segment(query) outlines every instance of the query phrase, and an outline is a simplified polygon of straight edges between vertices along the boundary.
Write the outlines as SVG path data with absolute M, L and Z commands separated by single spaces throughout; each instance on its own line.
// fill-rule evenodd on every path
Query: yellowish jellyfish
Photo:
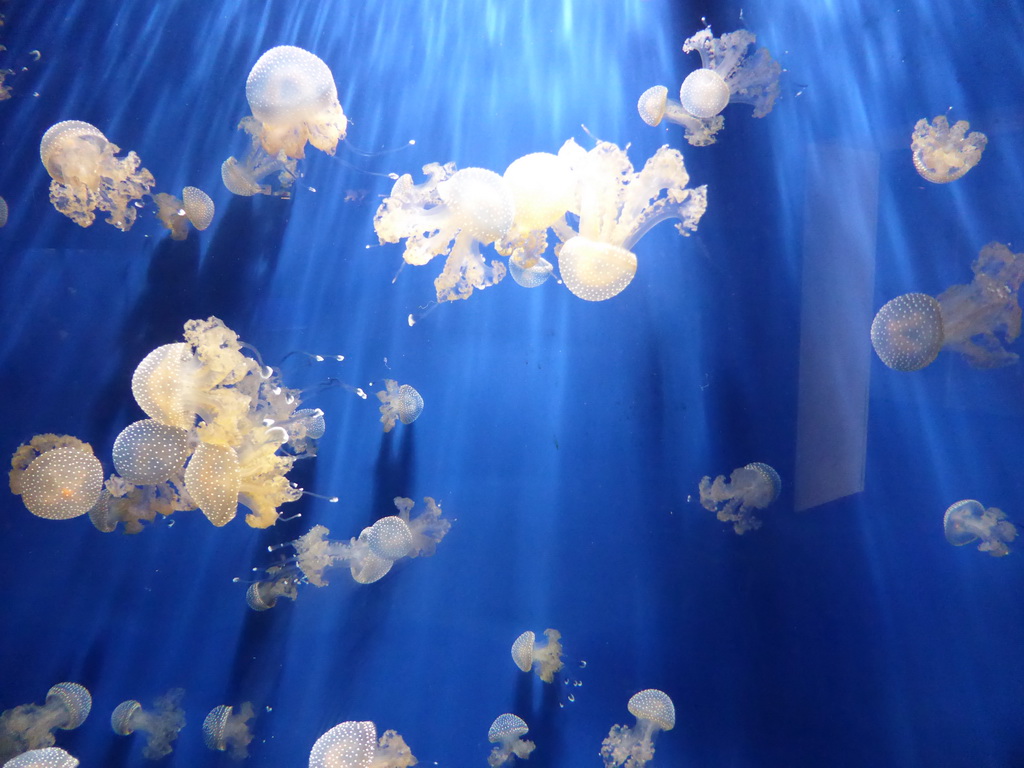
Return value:
M 400 421 L 404 424 L 409 424 L 416 420 L 422 412 L 424 404 L 423 398 L 417 390 L 408 384 L 398 385 L 397 381 L 390 379 L 385 379 L 385 390 L 377 392 L 376 396 L 381 403 L 380 409 L 384 433 L 388 433 Z
M 533 669 L 543 682 L 552 683 L 554 679 L 554 675 L 563 668 L 561 637 L 560 631 L 550 628 L 543 631 L 547 642 L 537 642 L 534 631 L 526 631 L 517 637 L 512 646 L 511 653 L 514 662 L 521 671 L 528 672 Z
M 962 500 L 953 504 L 946 510 L 943 523 L 946 539 L 955 546 L 962 546 L 978 540 L 978 551 L 988 552 L 992 557 L 1001 557 L 1010 553 L 1009 544 L 1013 542 L 1017 535 L 1017 529 L 1006 517 L 1005 513 L 997 508 L 986 508 L 977 500 Z
M 393 730 L 385 731 L 378 742 L 376 726 L 372 721 L 346 721 L 335 726 L 319 737 L 312 747 L 309 758 L 309 768 L 377 768 L 409 768 L 418 762 L 401 735 Z
M 186 725 L 185 714 L 180 705 L 184 692 L 183 688 L 173 689 L 155 700 L 152 709 L 145 709 L 137 700 L 127 700 L 118 705 L 111 714 L 111 727 L 116 734 L 124 736 L 143 731 L 147 737 L 143 752 L 143 756 L 151 760 L 157 760 L 173 752 L 173 743 L 178 737 L 180 730 Z
M 248 755 L 248 746 L 254 738 L 248 723 L 256 715 L 251 702 L 244 702 L 236 712 L 231 705 L 220 705 L 212 709 L 205 719 L 202 727 L 204 742 L 209 749 L 217 751 L 229 751 L 233 759 L 245 759 Z
M 492 723 L 488 732 L 488 741 L 497 745 L 492 749 L 487 761 L 492 768 L 500 768 L 514 763 L 515 758 L 528 759 L 535 748 L 534 742 L 521 738 L 530 731 L 525 721 L 517 715 L 510 713 L 504 713 L 496 718 Z
M 942 347 L 944 338 L 941 308 L 938 302 L 931 296 L 919 293 L 907 293 L 890 300 L 878 311 L 871 325 L 870 334 L 873 347 L 883 363 L 894 370 L 911 371 L 922 369 L 934 361 Z
M 172 240 L 183 240 L 187 238 L 189 224 L 201 231 L 209 227 L 214 216 L 215 208 L 213 201 L 206 193 L 196 187 L 186 186 L 182 192 L 182 197 L 178 198 L 168 193 L 158 193 L 152 197 L 157 206 L 157 216 L 161 222 L 171 233 Z
M 702 67 L 690 73 L 684 80 L 680 89 L 680 104 L 688 113 L 700 119 L 707 119 L 719 114 L 729 103 L 744 103 L 753 106 L 753 117 L 763 117 L 769 113 L 780 93 L 779 81 L 781 67 L 764 47 L 751 53 L 747 52 L 756 42 L 757 36 L 747 30 L 739 30 L 714 38 L 709 27 L 698 32 L 684 42 L 683 52 L 698 52 L 701 58 Z
M 700 503 L 705 509 L 715 512 L 718 520 L 732 523 L 736 535 L 760 528 L 763 523 L 754 513 L 767 507 L 776 500 L 781 489 L 781 480 L 776 470 L 765 463 L 753 462 L 734 470 L 727 481 L 723 474 L 713 480 L 708 476 L 703 477 L 699 485 Z
M 951 128 L 945 115 L 939 115 L 930 123 L 924 118 L 916 123 L 911 139 L 912 158 L 915 168 L 924 179 L 934 183 L 948 183 L 959 179 L 978 163 L 987 144 L 987 137 L 982 133 L 975 131 L 968 134 L 970 126 L 967 121 L 958 121 Z
M 600 752 L 606 768 L 641 768 L 652 760 L 655 752 L 654 741 L 659 732 L 671 730 L 675 724 L 675 711 L 673 702 L 667 694 L 657 689 L 647 689 L 634 694 L 627 703 L 628 710 L 637 720 L 633 728 L 623 725 L 616 725 L 612 727 L 607 738 L 603 741 Z
M 64 682 L 53 685 L 48 691 L 43 705 L 23 704 L 0 713 L 0 761 L 8 761 L 16 756 L 51 747 L 55 742 L 54 732 L 58 730 L 73 730 L 82 725 L 91 711 L 92 698 L 88 690 L 78 683 Z M 32 765 L 28 761 L 23 765 Z
M 85 514 L 99 501 L 103 483 L 103 470 L 90 445 L 70 436 L 43 434 L 35 437 L 27 444 L 20 446 L 12 458 L 9 481 L 12 492 L 20 496 L 27 509 L 38 517 L 55 520 L 70 519 Z

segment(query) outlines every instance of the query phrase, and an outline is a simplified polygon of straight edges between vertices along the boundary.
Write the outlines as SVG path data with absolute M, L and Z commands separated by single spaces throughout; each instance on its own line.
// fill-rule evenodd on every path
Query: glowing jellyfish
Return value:
M 717 519 L 724 522 L 732 522 L 735 533 L 740 534 L 761 527 L 761 520 L 754 515 L 755 510 L 765 509 L 778 497 L 781 487 L 781 480 L 777 472 L 767 464 L 755 462 L 734 470 L 727 482 L 724 475 L 717 476 L 712 483 L 710 476 L 703 477 L 699 485 L 700 502 L 704 508 L 717 514 Z
M 103 484 L 103 470 L 90 445 L 70 436 L 43 434 L 35 436 L 28 444 L 20 446 L 12 458 L 9 480 L 11 491 L 20 496 L 27 509 L 38 517 L 56 520 L 70 519 L 87 513 L 99 500 Z
M 516 638 L 511 648 L 511 655 L 518 668 L 524 672 L 529 672 L 533 668 L 542 681 L 549 683 L 553 682 L 554 675 L 563 668 L 561 636 L 559 631 L 550 628 L 545 630 L 546 642 L 536 643 L 534 631 L 526 631 Z
M 129 231 L 138 213 L 135 204 L 148 194 L 155 181 L 151 173 L 142 167 L 138 155 L 131 150 L 123 160 L 114 156 L 121 150 L 112 143 L 93 125 L 80 121 L 64 121 L 51 126 L 43 135 L 40 147 L 41 160 L 52 179 L 50 186 L 50 200 L 57 210 L 84 228 L 94 223 L 96 210 L 108 213 L 107 221 L 121 231 Z
M 655 751 L 653 742 L 658 732 L 671 730 L 675 723 L 675 712 L 673 702 L 666 693 L 656 689 L 647 689 L 634 694 L 628 702 L 628 710 L 636 719 L 636 725 L 632 728 L 622 725 L 616 725 L 612 727 L 607 738 L 603 741 L 600 752 L 605 764 L 606 768 L 640 768 L 652 759 Z
M 78 760 L 64 750 L 56 747 L 47 747 L 26 752 L 4 763 L 2 768 L 77 768 L 80 764 Z
M 871 325 L 870 334 L 873 347 L 884 364 L 898 371 L 915 371 L 925 367 L 934 361 L 942 347 L 944 339 L 941 309 L 939 303 L 933 297 L 919 293 L 907 293 L 890 300 L 878 311 Z
M 498 744 L 492 749 L 487 761 L 492 768 L 499 768 L 513 763 L 515 758 L 527 759 L 535 748 L 535 744 L 531 741 L 520 738 L 529 731 L 526 721 L 514 714 L 506 713 L 497 717 L 490 726 L 488 733 L 489 742 Z
M 136 485 L 155 485 L 168 480 L 183 467 L 190 453 L 189 432 L 178 427 L 162 424 L 152 419 L 146 419 L 135 422 L 124 429 L 115 440 L 112 451 L 112 456 L 115 468 L 122 478 Z
M 8 215 L 9 211 L 7 201 L 2 197 L 0 197 L 0 227 L 4 227 L 8 220 Z
M 387 434 L 399 420 L 404 424 L 410 424 L 418 418 L 422 411 L 424 403 L 423 398 L 415 388 L 407 384 L 400 385 L 394 380 L 386 378 L 384 382 L 386 390 L 375 393 L 382 404 L 379 409 L 382 415 L 380 421 L 384 424 L 383 431 Z
M 241 162 L 233 156 L 224 161 L 221 168 L 221 176 L 224 186 L 235 195 L 249 197 L 259 194 L 271 196 L 286 197 L 290 195 L 290 188 L 300 175 L 297 166 L 297 161 L 281 152 L 272 156 L 268 155 L 255 140 Z M 263 183 L 266 178 L 276 174 L 275 184 Z
M 779 83 L 781 68 L 764 47 L 750 55 L 747 50 L 756 43 L 756 35 L 746 30 L 739 30 L 714 38 L 709 26 L 684 41 L 683 51 L 687 53 L 697 51 L 701 57 L 702 68 L 690 73 L 684 80 L 680 89 L 680 103 L 685 110 L 697 118 L 706 119 L 718 115 L 728 103 L 743 103 L 753 105 L 753 117 L 763 117 L 770 112 L 780 92 Z
M 204 742 L 209 749 L 217 751 L 226 751 L 230 749 L 232 758 L 242 759 L 248 756 L 248 746 L 254 737 L 247 722 L 256 716 L 251 702 L 244 702 L 236 713 L 233 707 L 228 705 L 220 705 L 212 709 L 205 719 L 202 727 Z
M 124 736 L 140 731 L 147 734 L 147 742 L 143 750 L 143 756 L 154 761 L 173 752 L 173 742 L 177 739 L 179 732 L 186 724 L 184 712 L 179 706 L 184 694 L 184 689 L 176 688 L 155 700 L 153 709 L 147 710 L 136 700 L 127 700 L 118 705 L 111 714 L 111 727 L 116 734 Z
M 499 282 L 506 274 L 506 266 L 495 259 L 489 266 L 481 254 L 479 246 L 492 243 L 506 235 L 512 227 L 515 215 L 515 203 L 512 191 L 502 176 L 482 168 L 468 168 L 456 171 L 453 162 L 442 166 L 433 162 L 423 167 L 423 172 L 428 178 L 422 185 L 414 185 L 410 174 L 399 177 L 375 214 L 374 227 L 381 243 L 395 243 L 405 239 L 404 260 L 409 264 L 424 265 L 438 255 L 447 254 L 445 267 L 434 283 L 438 301 L 450 301 L 468 298 L 475 289 L 483 289 Z
M 43 705 L 23 704 L 0 713 L 0 760 L 8 760 L 14 756 L 52 746 L 55 742 L 54 731 L 76 729 L 83 723 L 91 711 L 92 699 L 88 690 L 79 683 L 63 682 L 50 687 Z
M 724 118 L 717 114 L 708 118 L 698 118 L 686 111 L 679 102 L 668 98 L 668 90 L 665 86 L 657 85 L 648 89 L 640 96 L 637 106 L 641 119 L 650 126 L 656 127 L 664 120 L 683 126 L 685 130 L 684 137 L 693 146 L 707 146 L 716 142 L 716 133 L 724 127 Z
M 695 230 L 706 209 L 706 186 L 688 189 L 689 178 L 681 153 L 664 145 L 647 162 L 641 172 L 635 172 L 625 151 L 608 142 L 600 142 L 587 153 L 571 138 L 558 152 L 572 167 L 577 179 L 577 199 L 572 210 L 579 218 L 578 232 L 563 218 L 552 227 L 563 243 L 556 251 L 561 277 L 571 292 L 587 301 L 603 301 L 618 295 L 632 280 L 637 270 L 637 259 L 631 248 L 656 224 L 670 218 L 680 219 L 675 227 L 684 236 Z
M 978 163 L 987 143 L 987 136 L 977 131 L 966 134 L 970 126 L 967 121 L 959 121 L 950 127 L 945 115 L 938 115 L 930 125 L 926 119 L 921 119 L 915 124 L 911 144 L 914 167 L 923 178 L 934 183 L 948 183 L 960 178 Z
M 215 211 L 215 206 L 210 196 L 196 187 L 188 186 L 183 189 L 181 199 L 167 193 L 158 193 L 152 197 L 158 206 L 157 215 L 161 222 L 171 233 L 172 240 L 186 240 L 188 233 L 188 224 L 201 231 L 210 227 Z
M 416 764 L 417 760 L 401 736 L 394 730 L 385 731 L 378 743 L 376 733 L 376 725 L 370 721 L 346 721 L 335 726 L 323 734 L 314 744 L 309 756 L 309 768 L 377 768 L 408 768 Z
M 1008 545 L 1016 538 L 1017 532 L 1016 527 L 1006 519 L 1005 513 L 997 508 L 986 508 L 977 500 L 963 500 L 955 503 L 946 510 L 943 523 L 945 535 L 948 541 L 955 546 L 961 546 L 979 540 L 978 549 L 996 557 L 1004 556 L 1010 553 Z

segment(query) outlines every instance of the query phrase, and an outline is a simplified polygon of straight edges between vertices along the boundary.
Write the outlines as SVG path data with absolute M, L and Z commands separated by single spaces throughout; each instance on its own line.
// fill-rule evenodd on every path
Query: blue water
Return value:
M 138 2 L 9 0 L 0 66 L 20 69 L 0 110 L 0 190 L 12 213 L 0 236 L 0 412 L 4 452 L 42 432 L 71 433 L 92 444 L 109 473 L 112 439 L 140 414 L 129 389 L 133 367 L 154 347 L 177 340 L 186 319 L 217 315 L 273 363 L 295 350 L 346 355 L 344 363 L 285 364 L 286 383 L 301 388 L 334 377 L 360 387 L 390 377 L 415 385 L 427 403 L 419 421 L 382 436 L 375 404 L 335 387 L 308 401 L 328 414 L 319 456 L 292 474 L 305 487 L 342 498 L 338 505 L 306 497 L 283 511 L 302 516 L 259 532 L 238 521 L 216 530 L 199 514 L 180 513 L 137 536 L 98 533 L 85 517 L 60 523 L 35 518 L 9 493 L 0 508 L 0 576 L 5 587 L 0 649 L 0 709 L 42 700 L 56 681 L 79 681 L 93 692 L 92 716 L 57 739 L 87 767 L 144 766 L 140 738 L 115 737 L 107 721 L 117 703 L 184 687 L 188 722 L 165 764 L 193 768 L 231 763 L 202 744 L 200 723 L 213 705 L 251 700 L 258 709 L 248 767 L 304 766 L 316 737 L 342 720 L 369 720 L 402 734 L 423 766 L 484 765 L 490 721 L 507 710 L 523 716 L 537 745 L 528 767 L 600 766 L 599 746 L 635 691 L 659 687 L 675 700 L 677 727 L 659 737 L 653 766 L 1007 767 L 1024 765 L 1024 610 L 1021 553 L 998 559 L 944 540 L 941 515 L 954 500 L 976 498 L 1024 525 L 1024 375 L 1020 366 L 977 372 L 951 353 L 914 375 L 887 370 L 872 353 L 867 331 L 875 310 L 894 295 L 969 282 L 971 261 L 988 241 L 1024 244 L 1023 7 L 1013 1 L 966 5 L 914 0 L 866 11 L 854 0 L 747 1 L 741 4 L 630 0 L 458 0 Z M 436 267 L 401 267 L 400 246 L 377 246 L 371 218 L 394 173 L 448 161 L 502 171 L 517 156 L 595 137 L 626 145 L 637 167 L 663 143 L 682 149 L 694 184 L 708 184 L 708 212 L 690 239 L 663 224 L 638 244 L 638 277 L 618 298 L 584 303 L 553 282 L 528 292 L 510 281 L 406 323 L 432 301 Z M 333 158 L 311 149 L 292 200 L 233 198 L 219 181 L 220 162 L 244 150 L 245 76 L 262 51 L 283 43 L 310 49 L 331 66 L 351 131 Z M 219 210 L 212 229 L 173 243 L 147 209 L 127 234 L 100 222 L 84 230 L 52 209 L 37 148 L 45 128 L 65 118 L 92 122 L 120 147 L 137 151 L 163 191 L 194 184 L 211 193 Z M 456 524 L 433 558 L 401 563 L 378 585 L 355 585 L 344 573 L 261 615 L 248 610 L 239 578 L 272 562 L 266 546 L 293 539 L 318 522 L 345 539 L 387 513 L 395 496 L 436 497 Z M 706 17 L 717 34 L 747 26 L 784 66 L 783 97 L 762 121 L 731 105 L 717 145 L 692 149 L 676 127 L 650 129 L 636 117 L 636 96 L 657 82 L 674 88 L 697 62 L 679 49 Z M 760 529 L 740 537 L 695 502 L 698 481 L 757 460 L 776 467 L 784 487 Z M 912 124 L 947 110 L 990 138 L 980 165 L 950 186 L 924 183 L 910 162 Z M 514 668 L 508 648 L 522 630 L 560 629 L 568 655 L 565 674 L 550 687 Z

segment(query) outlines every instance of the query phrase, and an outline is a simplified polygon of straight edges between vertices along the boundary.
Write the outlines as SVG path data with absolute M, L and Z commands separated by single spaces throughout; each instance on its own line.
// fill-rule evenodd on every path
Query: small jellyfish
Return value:
M 89 519 L 97 529 L 105 533 L 113 532 L 119 524 L 124 524 L 124 534 L 136 534 L 144 529 L 143 522 L 152 522 L 159 515 L 168 516 L 177 511 L 188 511 L 196 509 L 195 504 L 183 490 L 184 482 L 179 472 L 170 480 L 153 485 L 135 485 L 114 474 L 107 479 L 99 501 L 89 512 Z
M 698 51 L 703 67 L 690 73 L 684 80 L 680 89 L 680 103 L 687 112 L 700 119 L 707 119 L 719 114 L 730 103 L 744 103 L 753 105 L 753 117 L 763 117 L 770 112 L 780 92 L 779 81 L 781 67 L 771 56 L 767 49 L 762 48 L 748 55 L 748 49 L 756 43 L 757 36 L 747 30 L 739 30 L 714 38 L 709 27 L 698 32 L 684 42 L 683 52 Z
M 924 118 L 915 123 L 911 145 L 914 167 L 923 178 L 934 183 L 948 183 L 959 179 L 978 163 L 987 143 L 987 136 L 977 131 L 966 134 L 970 126 L 967 121 L 958 121 L 950 128 L 946 116 L 940 114 L 930 123 Z
M 705 509 L 717 513 L 717 519 L 724 522 L 732 522 L 735 533 L 740 534 L 761 527 L 762 521 L 754 515 L 754 511 L 765 509 L 778 497 L 781 487 L 781 480 L 777 472 L 767 464 L 755 462 L 734 470 L 727 482 L 724 475 L 717 476 L 713 483 L 708 475 L 701 479 L 699 486 L 700 502 Z
M 1017 532 L 1016 527 L 1006 519 L 1005 513 L 997 508 L 986 508 L 977 500 L 961 500 L 950 506 L 946 511 L 944 517 L 944 530 L 947 540 L 955 546 L 962 546 L 979 539 L 978 551 L 984 551 L 995 557 L 1005 556 L 1011 552 L 1007 545 L 1016 538 Z
M 251 145 L 242 162 L 233 156 L 226 159 L 221 167 L 221 176 L 224 186 L 232 193 L 239 196 L 249 197 L 259 194 L 270 196 L 285 197 L 290 196 L 290 188 L 300 176 L 295 159 L 287 156 L 283 151 L 272 156 L 267 154 L 254 138 Z M 277 175 L 274 185 L 263 183 L 265 179 L 273 174 Z
M 346 721 L 335 726 L 326 732 L 314 743 L 309 756 L 309 768 L 377 768 L 408 768 L 416 764 L 417 760 L 401 736 L 394 730 L 385 731 L 378 742 L 376 734 L 376 725 L 370 721 Z
M 241 759 L 248 757 L 248 746 L 254 737 L 247 722 L 255 717 L 255 712 L 251 702 L 243 702 L 236 714 L 233 707 L 228 705 L 220 705 L 212 709 L 204 720 L 203 729 L 204 742 L 209 749 L 217 751 L 230 750 L 232 758 Z
M 673 703 L 668 695 L 658 689 L 647 689 L 634 694 L 628 702 L 628 710 L 636 719 L 636 724 L 633 728 L 623 725 L 614 725 L 610 730 L 608 737 L 603 741 L 600 752 L 605 764 L 606 768 L 641 768 L 653 758 L 655 750 L 653 742 L 658 732 L 671 730 L 675 723 L 675 712 Z
M 664 120 L 683 126 L 685 130 L 685 137 L 692 146 L 707 146 L 716 142 L 716 133 L 724 127 L 724 118 L 717 114 L 708 118 L 699 118 L 692 115 L 684 109 L 680 103 L 668 98 L 668 88 L 657 84 L 646 90 L 639 98 L 637 106 L 640 117 L 648 125 L 656 127 Z
M 303 582 L 304 577 L 297 568 L 286 566 L 272 566 L 266 570 L 266 577 L 249 585 L 246 595 L 246 602 L 249 608 L 258 612 L 269 610 L 275 606 L 279 598 L 283 597 L 292 600 L 298 599 L 298 584 Z
M 92 699 L 88 690 L 78 683 L 63 682 L 50 687 L 43 705 L 23 704 L 0 713 L 0 762 L 26 752 L 52 746 L 55 742 L 54 730 L 73 730 L 83 723 L 91 711 Z
M 79 760 L 64 750 L 56 747 L 46 747 L 46 748 L 30 750 L 4 763 L 2 768 L 76 768 L 80 765 Z
M 38 517 L 56 520 L 70 519 L 85 514 L 99 501 L 103 484 L 103 470 L 90 445 L 70 436 L 43 434 L 35 436 L 28 444 L 20 446 L 12 458 L 9 480 L 11 491 L 20 496 L 27 509 Z
M 158 193 L 152 197 L 158 208 L 156 215 L 167 229 L 171 231 L 171 238 L 178 241 L 187 239 L 189 224 L 201 231 L 209 227 L 213 219 L 215 208 L 213 201 L 206 193 L 196 187 L 188 186 L 183 189 L 181 199 L 167 193 Z
M 111 727 L 116 734 L 124 736 L 140 731 L 147 733 L 147 741 L 143 751 L 143 756 L 151 760 L 156 760 L 173 752 L 173 742 L 177 739 L 179 732 L 186 724 L 184 712 L 179 706 L 184 694 L 184 689 L 177 688 L 156 699 L 152 710 L 145 710 L 137 700 L 127 700 L 118 705 L 111 714 Z
M 899 371 L 915 371 L 930 365 L 935 359 L 942 347 L 944 339 L 941 309 L 939 303 L 933 297 L 920 293 L 907 293 L 890 300 L 878 311 L 871 325 L 870 334 L 872 344 L 879 357 L 885 365 Z
M 536 643 L 534 631 L 526 631 L 516 638 L 511 648 L 511 654 L 515 663 L 522 672 L 529 672 L 533 667 L 542 681 L 549 683 L 553 682 L 554 675 L 563 668 L 561 637 L 560 631 L 549 628 L 544 631 L 547 642 Z
M 187 430 L 163 424 L 151 419 L 144 419 L 133 423 L 124 429 L 115 440 L 112 451 L 113 464 L 120 476 L 132 484 L 141 485 L 155 485 L 168 480 L 183 467 L 190 454 L 189 434 Z
M 489 765 L 494 768 L 513 764 L 515 758 L 528 759 L 535 748 L 535 744 L 531 741 L 520 738 L 529 731 L 526 721 L 514 714 L 506 713 L 498 716 L 491 725 L 488 732 L 488 738 L 489 742 L 498 744 L 492 749 L 488 759 Z
M 424 403 L 423 398 L 417 390 L 408 384 L 399 385 L 395 380 L 385 379 L 384 383 L 386 390 L 375 393 L 382 404 L 379 409 L 382 415 L 380 421 L 384 424 L 383 431 L 387 434 L 395 425 L 397 420 L 405 424 L 410 424 L 418 418 L 422 411 Z
M 84 228 L 89 226 L 95 221 L 95 211 L 107 212 L 107 222 L 123 231 L 129 231 L 138 213 L 134 204 L 148 194 L 155 181 L 151 173 L 142 167 L 138 155 L 132 150 L 122 160 L 115 156 L 120 150 L 94 126 L 85 122 L 72 120 L 54 124 L 43 134 L 40 147 L 41 160 L 52 179 L 50 186 L 50 201 L 57 210 Z
M 7 201 L 2 197 L 0 197 L 0 228 L 4 227 L 8 220 L 8 215 L 9 211 Z

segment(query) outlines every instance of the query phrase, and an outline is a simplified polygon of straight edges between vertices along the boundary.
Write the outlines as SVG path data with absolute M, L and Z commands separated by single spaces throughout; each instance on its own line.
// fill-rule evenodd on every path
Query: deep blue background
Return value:
M 874 359 L 866 336 L 871 314 L 848 317 L 850 363 L 872 359 L 864 491 L 806 512 L 794 512 L 793 481 L 801 356 L 801 279 L 819 223 L 809 214 L 822 189 L 842 203 L 850 179 L 817 177 L 808 157 L 865 152 L 876 199 L 849 198 L 851 215 L 878 221 L 861 256 L 874 266 L 873 309 L 903 291 L 935 293 L 970 278 L 970 261 L 992 239 L 1024 246 L 1024 54 L 1020 3 L 908 1 L 865 13 L 854 0 L 748 0 L 742 4 L 630 0 L 397 0 L 155 2 L 10 0 L 0 66 L 29 68 L 10 80 L 16 96 L 0 105 L 0 190 L 12 212 L 0 236 L 0 433 L 6 453 L 38 432 L 71 433 L 92 443 L 108 469 L 112 438 L 140 414 L 130 395 L 131 370 L 151 348 L 178 339 L 184 320 L 216 314 L 273 362 L 294 350 L 346 354 L 343 364 L 286 364 L 287 383 L 307 387 L 331 375 L 361 387 L 389 376 L 418 387 L 427 404 L 419 422 L 382 436 L 375 404 L 334 388 L 308 401 L 328 414 L 319 457 L 295 472 L 304 486 L 343 498 L 338 506 L 307 498 L 283 510 L 303 517 L 260 532 L 237 522 L 216 530 L 197 514 L 179 514 L 138 536 L 100 535 L 85 518 L 58 523 L 33 518 L 12 495 L 0 501 L 0 568 L 4 606 L 0 644 L 0 710 L 35 700 L 59 680 L 81 681 L 94 693 L 93 716 L 57 741 L 90 766 L 144 765 L 140 742 L 112 735 L 107 716 L 123 698 L 151 699 L 182 685 L 189 722 L 166 766 L 229 765 L 202 745 L 200 723 L 213 705 L 253 700 L 259 710 L 250 768 L 302 766 L 316 737 L 341 720 L 370 719 L 403 735 L 423 765 L 484 765 L 490 720 L 508 710 L 526 718 L 537 745 L 531 768 L 600 765 L 599 744 L 637 689 L 659 687 L 675 699 L 678 726 L 658 739 L 655 766 L 1024 766 L 1024 572 L 1018 552 L 1000 560 L 944 541 L 941 514 L 956 499 L 976 498 L 1024 525 L 1024 380 L 1020 366 L 978 373 L 948 354 L 917 375 L 895 374 Z M 408 325 L 405 317 L 430 302 L 438 266 L 399 269 L 401 248 L 376 246 L 371 217 L 394 172 L 413 172 L 432 160 L 501 170 L 522 153 L 556 150 L 570 136 L 588 147 L 592 135 L 630 147 L 637 167 L 663 142 L 682 149 L 694 184 L 708 184 L 708 213 L 688 240 L 664 224 L 639 243 L 637 280 L 611 302 L 587 304 L 553 283 L 528 292 L 510 280 Z M 219 181 L 220 162 L 243 149 L 244 79 L 261 52 L 280 43 L 309 48 L 332 67 L 351 131 L 334 159 L 312 149 L 293 200 L 232 198 Z M 51 209 L 37 142 L 53 122 L 88 120 L 153 171 L 160 191 L 202 186 L 219 207 L 213 228 L 175 244 L 147 210 L 127 235 L 100 222 L 84 230 Z M 400 564 L 378 585 L 356 586 L 343 574 L 262 615 L 248 611 L 237 577 L 270 562 L 265 546 L 297 537 L 317 521 L 345 539 L 389 510 L 392 496 L 435 496 L 457 522 L 434 558 Z M 784 65 L 783 98 L 763 121 L 733 105 L 716 146 L 691 149 L 677 127 L 650 129 L 636 117 L 635 97 L 656 82 L 675 88 L 696 61 L 679 50 L 705 15 L 718 34 L 746 25 Z M 752 460 L 773 464 L 785 484 L 762 529 L 740 537 L 689 499 L 702 475 L 725 473 Z M 910 165 L 911 126 L 950 108 L 990 138 L 980 165 L 952 186 L 926 184 Z M 566 679 L 548 687 L 514 668 L 507 649 L 523 629 L 559 628 L 569 656 Z M 347 190 L 366 191 L 360 202 L 342 202 Z

